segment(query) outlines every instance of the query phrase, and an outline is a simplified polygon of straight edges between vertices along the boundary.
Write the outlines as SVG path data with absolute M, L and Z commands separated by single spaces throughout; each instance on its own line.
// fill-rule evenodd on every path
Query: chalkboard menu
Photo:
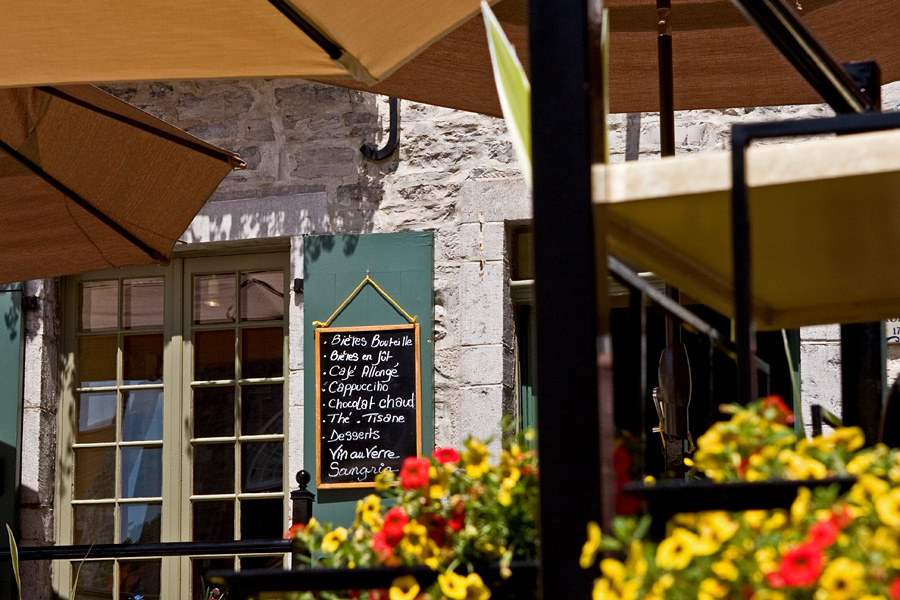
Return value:
M 404 458 L 421 454 L 421 392 L 419 340 L 419 324 L 317 329 L 315 333 L 317 389 L 316 407 L 317 427 L 316 477 L 318 488 L 365 487 L 374 485 L 375 476 L 387 468 L 399 474 Z

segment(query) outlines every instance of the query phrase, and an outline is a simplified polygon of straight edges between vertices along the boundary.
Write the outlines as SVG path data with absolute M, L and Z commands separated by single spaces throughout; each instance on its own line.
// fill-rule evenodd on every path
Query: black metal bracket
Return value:
M 900 128 L 900 113 L 880 113 L 856 114 L 850 113 L 827 118 L 792 120 L 787 121 L 733 125 L 731 134 L 732 156 L 732 192 L 731 199 L 734 287 L 735 337 L 738 358 L 737 389 L 737 401 L 745 405 L 756 399 L 756 378 L 753 374 L 753 362 L 755 351 L 752 310 L 750 230 L 748 206 L 748 190 L 746 182 L 746 151 L 753 140 L 769 138 L 827 134 L 848 134 Z
M 617 258 L 607 254 L 607 265 L 610 275 L 627 287 L 633 293 L 640 293 L 656 303 L 663 312 L 674 317 L 690 328 L 709 339 L 713 346 L 730 356 L 735 356 L 735 349 L 730 342 L 727 335 L 712 326 L 683 306 L 639 277 L 634 271 Z
M 846 69 L 831 56 L 799 18 L 794 10 L 784 0 L 732 0 L 736 6 L 777 48 L 822 98 L 838 112 L 850 112 L 863 113 L 878 109 L 872 95 L 863 91 Z
M 395 151 L 399 143 L 399 130 L 400 124 L 399 103 L 399 99 L 394 97 L 389 97 L 389 132 L 388 139 L 383 147 L 379 148 L 367 143 L 360 147 L 360 152 L 367 158 L 374 161 L 381 161 L 391 156 Z

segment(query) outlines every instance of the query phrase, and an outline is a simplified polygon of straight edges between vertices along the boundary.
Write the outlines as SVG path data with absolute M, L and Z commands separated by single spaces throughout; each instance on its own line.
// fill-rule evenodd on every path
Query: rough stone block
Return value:
M 241 173 L 245 174 L 249 171 L 254 171 L 258 169 L 262 161 L 262 155 L 259 146 L 245 146 L 238 149 L 237 152 L 246 163 L 245 170 Z
M 326 193 L 312 193 L 289 197 L 273 197 L 262 199 L 248 199 L 208 202 L 191 224 L 181 239 L 189 243 L 266 238 L 320 233 L 328 231 L 327 198 Z
M 246 133 L 243 137 L 248 140 L 255 141 L 276 141 L 273 125 L 270 119 L 264 118 L 259 119 L 251 119 L 246 122 Z
M 503 265 L 499 263 L 486 263 L 482 269 L 481 263 L 465 263 L 461 266 L 460 281 L 460 321 L 461 343 L 465 345 L 482 345 L 502 342 L 504 334 L 503 329 L 503 304 L 502 295 L 504 287 L 503 276 Z
M 501 434 L 500 423 L 503 412 L 503 386 L 484 386 L 461 389 L 458 433 L 461 440 L 470 435 L 483 439 L 492 436 L 494 440 L 489 447 L 491 451 L 495 456 L 499 455 L 501 444 Z
M 194 126 L 185 128 L 185 131 L 190 134 L 206 141 L 219 140 L 227 140 L 230 142 L 234 140 L 238 137 L 238 130 L 236 121 L 228 121 L 226 122 L 220 122 L 204 123 Z M 247 158 L 241 155 L 245 160 Z
M 201 96 L 193 94 L 185 94 L 181 96 L 177 108 L 178 119 L 182 121 L 224 119 L 237 117 L 249 111 L 254 101 L 253 90 L 249 87 L 239 87 L 241 88 L 220 91 Z
M 22 452 L 19 499 L 23 505 L 52 505 L 56 489 L 56 460 L 57 422 L 55 414 L 37 408 L 25 408 L 22 417 L 22 447 L 30 450 L 26 452 Z
M 465 385 L 490 385 L 503 383 L 505 356 L 505 348 L 500 343 L 484 346 L 465 346 L 460 349 L 460 373 L 461 383 Z
M 487 221 L 523 220 L 532 218 L 531 193 L 522 178 L 513 179 L 490 179 L 465 182 L 459 190 L 459 200 L 456 210 L 462 223 L 476 223 L 481 220 Z
M 505 225 L 501 222 L 487 222 L 483 223 L 465 223 L 460 226 L 460 242 L 461 258 L 468 260 L 503 260 L 505 256 Z
M 351 176 L 357 173 L 356 165 L 358 150 L 353 148 L 337 147 L 329 147 L 298 152 L 292 155 L 296 165 L 291 174 L 295 177 L 318 179 L 331 176 Z
M 824 325 L 809 326 L 801 328 L 801 342 L 812 341 L 831 341 L 840 342 L 840 326 L 836 324 Z
M 801 394 L 804 419 L 804 423 L 811 423 L 810 406 L 815 403 L 820 405 L 837 415 L 841 415 L 841 392 L 840 349 L 837 345 L 825 344 L 806 343 L 801 346 Z

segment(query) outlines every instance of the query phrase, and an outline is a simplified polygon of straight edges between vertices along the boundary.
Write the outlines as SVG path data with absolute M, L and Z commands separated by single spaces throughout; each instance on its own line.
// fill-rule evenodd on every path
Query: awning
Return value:
M 243 162 L 235 155 L 203 142 L 91 86 L 67 86 L 55 88 L 0 88 L 0 283 L 69 274 L 102 268 L 163 263 L 167 261 L 177 240 L 225 176 Z
M 894 279 L 900 268 L 900 252 L 896 251 L 900 218 L 900 131 L 885 131 L 783 145 L 760 145 L 747 151 L 752 260 L 753 320 L 759 329 L 778 329 L 817 324 L 873 321 L 900 316 L 900 287 Z M 640 268 L 653 271 L 694 298 L 724 314 L 733 316 L 732 254 L 730 205 L 731 175 L 730 153 L 715 153 L 593 167 L 595 209 L 605 213 L 609 251 Z

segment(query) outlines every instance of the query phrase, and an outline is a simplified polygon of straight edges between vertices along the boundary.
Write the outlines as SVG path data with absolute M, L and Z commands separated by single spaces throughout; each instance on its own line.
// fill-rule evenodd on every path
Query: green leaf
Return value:
M 495 16 L 486 2 L 482 0 L 481 7 L 486 28 L 495 81 L 503 114 L 522 173 L 530 188 L 532 179 L 531 122 L 530 85 L 523 67 L 518 59 L 514 48 L 507 38 Z
M 649 530 L 652 521 L 652 517 L 649 515 L 644 515 L 638 522 L 632 536 L 634 540 L 640 540 L 646 535 Z
M 17 586 L 19 600 L 22 600 L 21 581 L 19 567 L 19 558 L 17 545 L 12 531 L 8 523 L 6 524 L 9 540 L 12 567 L 14 574 Z

